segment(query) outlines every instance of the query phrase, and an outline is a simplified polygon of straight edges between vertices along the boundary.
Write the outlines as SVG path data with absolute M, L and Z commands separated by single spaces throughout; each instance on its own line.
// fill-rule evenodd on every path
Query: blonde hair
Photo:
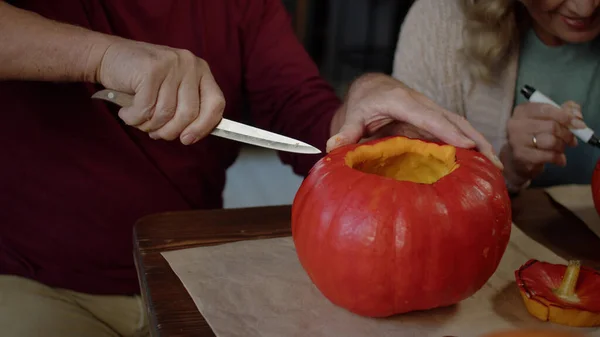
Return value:
M 516 0 L 462 0 L 463 11 L 465 16 L 464 37 L 464 46 L 461 51 L 464 57 L 471 76 L 476 79 L 488 82 L 493 81 L 498 71 L 502 70 L 510 54 L 518 47 L 520 36 L 517 19 L 520 3 Z

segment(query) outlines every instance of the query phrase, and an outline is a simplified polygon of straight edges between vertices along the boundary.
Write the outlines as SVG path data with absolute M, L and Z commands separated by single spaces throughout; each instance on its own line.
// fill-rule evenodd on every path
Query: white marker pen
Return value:
M 554 106 L 558 108 L 562 108 L 549 98 L 534 88 L 528 85 L 524 85 L 520 91 L 523 96 L 531 102 L 538 103 L 546 103 Z M 586 143 L 600 148 L 600 138 L 594 135 L 594 131 L 589 128 L 580 129 L 576 129 L 572 128 L 570 131 Z

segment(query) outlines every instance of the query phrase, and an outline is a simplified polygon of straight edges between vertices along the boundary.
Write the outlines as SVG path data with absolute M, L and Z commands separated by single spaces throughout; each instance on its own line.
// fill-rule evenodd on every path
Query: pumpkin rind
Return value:
M 590 268 L 580 267 L 578 278 L 574 282 L 574 291 L 577 301 L 563 299 L 559 296 L 557 291 L 565 273 L 568 269 L 566 265 L 553 264 L 532 259 L 515 271 L 515 277 L 524 303 L 529 313 L 540 320 L 568 326 L 581 327 L 591 327 L 600 326 L 600 273 Z
M 292 207 L 292 233 L 299 260 L 312 281 L 325 297 L 335 304 L 359 315 L 374 317 L 383 317 L 412 311 L 429 309 L 456 304 L 477 292 L 495 271 L 506 248 L 511 231 L 511 214 L 510 201 L 501 172 L 484 156 L 473 150 L 456 148 L 455 156 L 457 167 L 444 177 L 430 184 L 402 181 L 363 172 L 350 167 L 345 162 L 346 155 L 359 147 L 376 145 L 381 142 L 402 140 L 412 142 L 423 142 L 402 137 L 389 137 L 360 144 L 350 145 L 333 151 L 317 162 L 299 188 Z

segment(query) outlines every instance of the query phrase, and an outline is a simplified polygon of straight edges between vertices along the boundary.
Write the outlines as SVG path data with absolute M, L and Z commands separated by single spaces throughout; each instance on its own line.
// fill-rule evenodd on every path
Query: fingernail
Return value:
M 583 116 L 580 110 L 576 108 L 571 108 L 571 113 L 575 116 L 580 119 L 583 119 Z
M 197 137 L 191 134 L 187 134 L 187 135 L 182 136 L 181 141 L 184 145 L 189 145 L 195 143 L 198 139 Z
M 582 120 L 578 119 L 572 119 L 571 122 L 571 126 L 572 126 L 577 129 L 587 128 L 585 127 L 587 127 L 585 123 Z
M 344 139 L 342 135 L 337 134 L 331 138 L 333 145 L 340 145 L 342 143 Z
M 149 133 L 149 137 L 154 140 L 156 140 L 160 138 L 156 133 Z

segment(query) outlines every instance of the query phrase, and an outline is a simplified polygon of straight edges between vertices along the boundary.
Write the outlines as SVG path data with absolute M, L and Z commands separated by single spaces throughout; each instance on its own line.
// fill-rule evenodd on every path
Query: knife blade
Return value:
M 298 140 L 248 125 L 224 118 L 219 123 L 210 134 L 240 142 L 281 151 L 306 154 L 317 154 L 322 152 L 320 150 L 308 144 Z M 134 96 L 119 91 L 104 89 L 93 94 L 92 98 L 108 101 L 123 107 L 128 107 L 132 105 Z

